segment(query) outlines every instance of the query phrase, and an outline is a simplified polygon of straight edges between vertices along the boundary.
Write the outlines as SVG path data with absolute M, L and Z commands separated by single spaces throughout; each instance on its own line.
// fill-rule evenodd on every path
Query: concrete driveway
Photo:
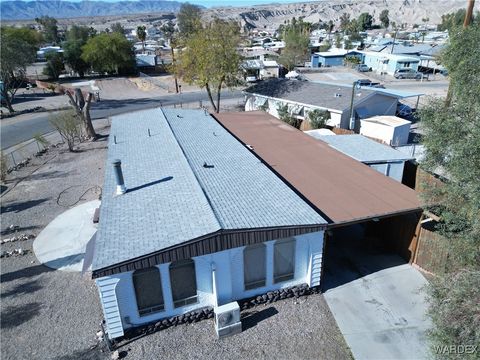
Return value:
M 428 355 L 428 344 L 424 333 L 431 326 L 425 315 L 427 306 L 422 288 L 427 282 L 423 275 L 395 254 L 387 254 L 364 247 L 360 240 L 355 244 L 342 242 L 328 248 L 329 254 L 325 264 L 324 296 L 355 359 L 426 359 Z

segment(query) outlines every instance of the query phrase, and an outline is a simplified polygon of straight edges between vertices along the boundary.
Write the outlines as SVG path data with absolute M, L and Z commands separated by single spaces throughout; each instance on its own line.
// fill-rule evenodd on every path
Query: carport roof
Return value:
M 252 151 L 312 205 L 334 224 L 354 223 L 371 219 L 416 211 L 421 208 L 416 192 L 392 179 L 383 175 L 363 164 L 333 149 L 326 143 L 315 139 L 264 112 L 224 113 L 214 115 L 220 123 L 243 143 L 251 146 Z

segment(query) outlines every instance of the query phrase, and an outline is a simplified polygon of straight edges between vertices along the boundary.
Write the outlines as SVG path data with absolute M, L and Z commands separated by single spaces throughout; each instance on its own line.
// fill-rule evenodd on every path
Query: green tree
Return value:
M 123 26 L 119 22 L 115 23 L 111 26 L 111 31 L 114 32 L 118 33 L 122 35 L 125 35 L 125 30 Z
M 138 26 L 136 30 L 136 34 L 138 39 L 142 42 L 142 47 L 144 51 L 145 49 L 145 42 L 147 34 L 146 31 L 146 26 Z
M 41 24 L 43 34 L 46 41 L 54 44 L 58 44 L 60 40 L 59 38 L 57 21 L 55 18 L 48 16 L 43 16 L 39 18 L 35 18 L 35 20 L 40 26 Z
M 220 100 L 222 87 L 226 86 L 230 87 L 238 84 L 238 78 L 240 62 L 240 57 L 237 50 L 240 40 L 240 30 L 239 25 L 235 22 L 215 19 L 204 27 L 202 30 L 191 35 L 187 40 L 185 44 L 185 48 L 181 51 L 176 68 L 177 74 L 183 78 L 187 83 L 194 84 L 206 89 L 214 111 L 218 113 L 220 109 Z M 216 93 L 216 100 L 214 102 L 213 93 Z
M 96 71 L 101 72 L 106 72 L 110 74 L 128 73 L 133 71 L 135 64 L 135 58 L 132 45 L 125 37 L 117 33 L 102 33 L 90 39 L 86 43 L 82 48 L 82 54 L 81 58 L 87 63 L 91 64 L 92 68 Z
M 201 9 L 199 6 L 188 3 L 182 3 L 179 11 L 177 15 L 177 22 L 179 30 L 180 37 L 185 41 L 191 36 L 197 32 L 202 29 L 201 16 Z
M 289 105 L 285 104 L 284 105 L 280 105 L 277 107 L 277 111 L 279 118 L 279 119 L 292 126 L 298 129 L 300 128 L 302 121 L 302 120 L 295 118 L 289 111 L 288 106 Z
M 167 39 L 171 50 L 172 64 L 174 79 L 176 93 L 178 93 L 179 89 L 177 75 L 175 69 L 176 63 L 175 50 L 178 44 L 178 33 L 175 29 L 174 24 L 170 21 L 162 26 L 161 30 L 165 39 Z
M 463 24 L 466 12 L 466 10 L 464 9 L 460 9 L 454 13 L 449 13 L 441 16 L 441 23 L 436 28 L 440 31 L 450 30 L 455 27 L 461 26 Z
M 373 21 L 373 17 L 368 13 L 365 12 L 365 13 L 360 14 L 357 21 L 358 25 L 359 31 L 363 31 L 368 30 L 372 28 Z
M 478 40 L 480 36 L 480 27 L 477 22 L 464 29 L 460 27 L 450 29 L 450 42 L 441 56 L 441 62 L 449 71 L 451 100 L 446 103 L 440 99 L 432 99 L 419 113 L 424 134 L 425 158 L 421 165 L 425 169 L 432 172 L 440 170 L 449 179 L 441 186 L 428 188 L 425 197 L 426 208 L 439 214 L 441 220 L 436 227 L 444 239 L 442 243 L 448 254 L 445 265 L 446 273 L 441 274 L 432 281 L 429 288 L 429 312 L 433 325 L 430 337 L 433 346 L 449 344 L 476 345 L 480 344 L 480 173 L 480 69 Z M 436 355 L 444 359 L 457 358 L 458 354 Z M 477 358 L 478 354 L 470 354 L 471 359 Z M 468 354 L 464 354 L 461 358 L 468 358 Z
M 346 31 L 350 22 L 350 14 L 346 13 L 343 13 L 340 17 L 340 28 L 342 31 Z
M 285 45 L 279 60 L 288 70 L 292 70 L 294 67 L 308 59 L 309 51 L 309 37 L 311 24 L 303 22 L 302 20 L 298 21 L 294 18 L 293 18 L 291 23 L 286 25 L 284 29 L 283 38 Z
M 51 53 L 46 54 L 46 58 L 47 62 L 45 67 L 43 70 L 43 74 L 48 76 L 50 79 L 57 80 L 59 79 L 60 75 L 65 68 L 64 66 L 63 59 L 63 55 L 60 53 L 55 52 L 51 52 Z
M 379 19 L 381 23 L 384 28 L 388 28 L 390 22 L 389 19 L 389 11 L 388 9 L 384 9 L 380 14 Z
M 91 66 L 82 59 L 82 48 L 87 42 L 89 38 L 93 37 L 95 33 L 92 32 L 92 28 L 89 28 L 81 26 L 74 25 L 66 32 L 66 41 L 62 45 L 64 52 L 64 62 L 74 71 L 81 77 L 83 78 L 87 69 Z
M 20 37 L 16 37 L 16 31 L 10 30 L 4 31 L 3 26 L 0 32 L 0 78 L 3 83 L 1 88 L 2 102 L 11 114 L 14 112 L 12 105 L 17 90 L 25 79 L 25 72 L 27 66 L 35 61 L 36 52 L 35 46 Z
M 36 48 L 40 46 L 40 44 L 44 41 L 43 37 L 41 33 L 33 29 L 25 27 L 19 27 L 21 28 L 13 27 L 5 27 L 1 26 L 1 32 L 5 35 L 25 42 Z
M 308 120 L 311 128 L 313 129 L 317 129 L 324 128 L 327 122 L 330 118 L 330 112 L 326 110 L 315 109 L 313 110 L 308 112 Z

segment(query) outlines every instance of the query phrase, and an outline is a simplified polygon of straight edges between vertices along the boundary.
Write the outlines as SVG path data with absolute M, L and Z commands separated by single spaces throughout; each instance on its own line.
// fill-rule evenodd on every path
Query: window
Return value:
M 245 248 L 243 253 L 244 257 L 244 282 L 245 290 L 255 289 L 266 285 L 266 246 L 263 244 L 248 246 Z
M 173 262 L 171 263 L 169 268 L 170 272 L 170 278 L 172 295 L 175 308 L 198 302 L 195 267 L 195 264 L 193 260 L 189 259 Z
M 295 270 L 295 239 L 291 238 L 280 240 L 276 241 L 274 245 L 274 283 L 277 283 L 293 279 Z
M 138 311 L 140 316 L 148 315 L 148 314 L 164 310 L 164 302 L 161 281 L 159 269 L 156 267 L 152 267 L 146 269 L 138 270 L 133 273 L 133 282 L 136 298 Z

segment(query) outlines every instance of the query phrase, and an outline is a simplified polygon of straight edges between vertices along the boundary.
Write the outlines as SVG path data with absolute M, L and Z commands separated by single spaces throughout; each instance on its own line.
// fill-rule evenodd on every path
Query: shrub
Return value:
M 330 119 L 330 115 L 329 111 L 325 110 L 315 109 L 308 112 L 308 118 L 311 129 L 315 129 L 324 128 L 326 124 L 326 122 Z
M 49 120 L 53 127 L 58 131 L 62 138 L 67 144 L 69 151 L 73 152 L 74 151 L 73 147 L 76 140 L 80 142 L 82 124 L 80 119 L 74 111 L 63 111 L 52 116 L 51 116 Z

